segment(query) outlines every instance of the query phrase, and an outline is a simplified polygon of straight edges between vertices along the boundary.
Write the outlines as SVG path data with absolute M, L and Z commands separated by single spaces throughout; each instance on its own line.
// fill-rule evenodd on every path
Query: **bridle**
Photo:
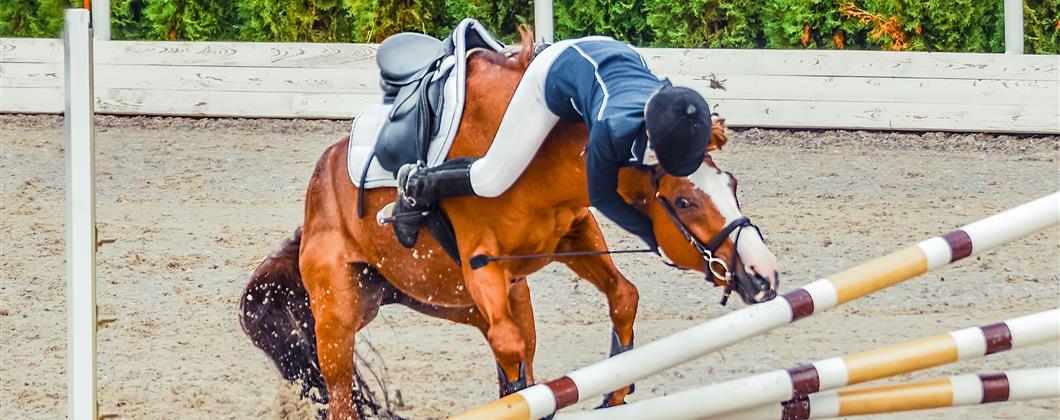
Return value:
M 670 201 L 659 191 L 659 182 L 664 173 L 658 166 L 652 166 L 652 186 L 656 191 L 655 196 L 663 209 L 682 235 L 698 252 L 703 262 L 705 280 L 717 285 L 717 280 L 723 283 L 725 288 L 722 299 L 720 304 L 725 305 L 734 287 L 732 279 L 732 272 L 725 261 L 714 256 L 717 250 L 733 232 L 737 231 L 734 248 L 737 246 L 740 235 L 739 231 L 746 227 L 753 227 L 762 238 L 761 231 L 747 217 L 743 216 L 732 221 L 711 238 L 709 243 L 705 245 L 693 235 L 691 231 L 680 218 Z M 724 274 L 719 273 L 715 268 L 720 268 Z M 669 265 L 680 268 L 673 264 Z

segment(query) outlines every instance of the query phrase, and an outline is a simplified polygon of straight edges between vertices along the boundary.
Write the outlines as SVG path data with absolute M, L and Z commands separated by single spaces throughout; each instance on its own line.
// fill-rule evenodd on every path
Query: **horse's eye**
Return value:
M 693 206 L 691 202 L 687 199 L 683 197 L 680 197 L 675 200 L 675 203 L 678 208 L 685 209 L 689 208 Z

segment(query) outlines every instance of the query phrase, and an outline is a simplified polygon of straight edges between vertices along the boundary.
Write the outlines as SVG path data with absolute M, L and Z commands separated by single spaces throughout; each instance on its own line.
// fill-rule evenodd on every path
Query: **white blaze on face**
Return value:
M 743 216 L 738 207 L 736 198 L 730 184 L 730 177 L 725 173 L 706 164 L 702 164 L 697 171 L 688 176 L 689 180 L 708 197 L 716 208 L 725 219 L 726 226 Z M 777 264 L 775 257 L 766 246 L 756 229 L 749 228 L 735 230 L 730 234 L 730 238 L 738 247 L 737 251 L 743 262 L 748 273 L 755 273 L 774 282 Z

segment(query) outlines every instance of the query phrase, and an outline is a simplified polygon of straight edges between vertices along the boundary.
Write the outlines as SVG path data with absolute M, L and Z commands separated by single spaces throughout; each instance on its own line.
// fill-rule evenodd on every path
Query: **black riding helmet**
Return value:
M 663 87 L 650 97 L 645 107 L 645 126 L 649 139 L 649 143 L 664 171 L 671 175 L 682 177 L 690 175 L 698 169 L 701 164 L 711 138 L 712 126 L 710 109 L 704 98 L 692 89 L 681 87 L 674 87 L 667 81 Z

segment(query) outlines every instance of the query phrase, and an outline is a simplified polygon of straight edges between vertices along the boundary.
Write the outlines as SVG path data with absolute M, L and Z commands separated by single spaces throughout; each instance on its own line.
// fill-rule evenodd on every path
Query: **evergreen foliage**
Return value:
M 465 18 L 469 17 L 478 20 L 496 36 L 510 42 L 518 41 L 518 28 L 524 24 L 532 24 L 534 12 L 533 2 L 526 0 L 445 0 L 444 8 L 446 15 L 447 25 L 441 29 L 443 33 L 448 31 Z
M 429 34 L 438 36 L 444 34 L 446 24 L 444 6 L 445 0 L 343 0 L 348 12 L 354 16 L 355 35 L 354 42 L 380 42 L 388 36 L 397 33 L 405 31 L 411 31 Z
M 133 40 L 160 39 L 151 35 L 151 23 L 144 15 L 144 9 L 148 0 L 111 0 L 111 38 L 117 40 Z
M 353 20 L 343 2 L 339 0 L 221 0 L 218 2 L 233 3 L 224 7 L 229 10 L 235 9 L 239 12 L 233 16 L 231 27 L 238 30 L 231 35 L 238 39 L 248 41 L 299 42 L 352 42 Z M 181 0 L 147 0 L 151 2 L 168 2 Z
M 142 15 L 147 22 L 147 35 L 153 39 L 202 41 L 213 40 L 234 40 L 237 32 L 236 26 L 235 1 L 231 0 L 148 0 L 142 10 Z
M 1004 21 L 1003 0 L 554 0 L 556 39 L 596 34 L 612 36 L 635 45 L 692 48 L 762 48 L 875 49 L 933 51 L 1002 52 L 1004 48 Z M 314 42 L 378 42 L 399 31 L 416 31 L 444 37 L 463 17 L 477 18 L 501 39 L 515 42 L 519 25 L 533 22 L 533 0 L 112 0 L 112 35 L 113 39 L 289 41 Z M 61 34 L 63 8 L 83 3 L 79 0 L 3 0 L 0 4 L 0 36 L 57 37 Z M 1025 53 L 1060 54 L 1060 0 L 1025 0 Z
M 648 45 L 651 40 L 651 33 L 647 30 L 647 22 L 643 16 L 646 0 L 555 0 L 553 5 L 555 34 L 558 39 L 584 36 L 598 34 L 606 34 L 635 45 Z M 532 18 L 532 8 L 529 14 Z
M 63 9 L 72 6 L 68 1 L 58 0 L 3 0 L 0 4 L 0 37 L 18 36 L 25 37 L 61 37 L 63 25 Z
M 1024 36 L 1026 53 L 1048 53 L 1055 54 L 1060 53 L 1060 0 L 1026 0 L 1024 10 Z M 997 30 L 1003 33 L 1003 19 L 1000 26 Z

